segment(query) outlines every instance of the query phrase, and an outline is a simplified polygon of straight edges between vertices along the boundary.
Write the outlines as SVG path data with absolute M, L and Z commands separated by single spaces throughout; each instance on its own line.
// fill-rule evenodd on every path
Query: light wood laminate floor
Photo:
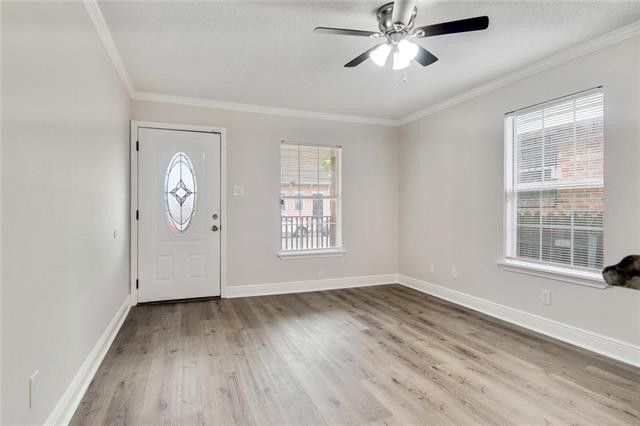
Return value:
M 640 370 L 546 338 L 402 286 L 394 285 L 365 288 L 262 297 L 134 306 L 104 360 L 72 420 L 72 424 L 212 424 L 296 424 L 391 424 L 456 424 L 589 424 L 593 425 L 640 424 Z

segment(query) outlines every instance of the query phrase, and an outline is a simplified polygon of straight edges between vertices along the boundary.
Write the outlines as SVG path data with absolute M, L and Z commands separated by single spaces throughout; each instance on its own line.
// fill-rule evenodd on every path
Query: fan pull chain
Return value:
M 407 69 L 405 69 L 400 71 L 396 71 L 393 73 L 394 77 L 394 88 L 398 89 L 400 88 L 402 84 L 406 84 L 408 81 Z M 401 80 L 399 80 L 399 73 L 402 73 L 402 77 Z

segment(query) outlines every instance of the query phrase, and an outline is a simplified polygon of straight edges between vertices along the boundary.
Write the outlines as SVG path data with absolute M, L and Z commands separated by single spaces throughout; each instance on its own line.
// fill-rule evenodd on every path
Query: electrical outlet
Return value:
M 36 370 L 29 378 L 29 386 L 28 405 L 29 409 L 33 408 L 36 402 L 37 393 L 39 382 L 38 378 L 39 370 Z
M 548 289 L 542 289 L 541 292 L 541 303 L 544 305 L 551 305 L 551 291 Z
M 457 279 L 458 277 L 458 271 L 457 267 L 452 267 L 451 271 L 451 275 L 453 279 Z
M 324 277 L 324 270 L 318 270 L 318 277 L 319 279 L 323 279 Z
M 434 263 L 430 262 L 432 263 L 429 263 L 429 268 L 431 274 L 435 273 L 435 267 Z

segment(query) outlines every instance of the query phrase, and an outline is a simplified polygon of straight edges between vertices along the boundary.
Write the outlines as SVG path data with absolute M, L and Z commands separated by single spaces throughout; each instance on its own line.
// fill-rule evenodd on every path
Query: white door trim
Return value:
M 221 233 L 220 262 L 220 291 L 221 297 L 226 297 L 227 270 L 227 148 L 226 129 L 221 127 L 204 126 L 142 121 L 132 121 L 130 137 L 130 173 L 131 177 L 130 184 L 130 207 L 130 298 L 132 306 L 138 304 L 138 292 L 136 286 L 136 282 L 138 275 L 138 222 L 135 214 L 138 209 L 138 157 L 136 148 L 138 129 L 142 127 L 172 130 L 194 131 L 216 133 L 221 135 L 221 168 L 220 193 L 221 201 L 220 210 L 221 214 L 220 227 Z

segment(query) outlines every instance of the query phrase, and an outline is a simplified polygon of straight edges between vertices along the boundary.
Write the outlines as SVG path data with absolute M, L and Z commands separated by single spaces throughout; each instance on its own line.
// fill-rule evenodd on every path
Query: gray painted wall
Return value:
M 503 182 L 503 114 L 515 109 L 600 85 L 605 85 L 605 264 L 617 263 L 626 254 L 640 254 L 640 119 L 640 39 L 636 37 L 499 89 L 404 126 L 400 136 L 400 210 L 399 272 L 406 275 L 634 344 L 640 344 L 640 291 L 620 288 L 598 289 L 503 271 L 496 264 L 502 254 Z M 540 292 L 543 288 L 552 290 L 552 306 L 540 305 Z M 459 279 L 450 278 L 453 265 L 458 268 Z M 435 273 L 429 273 L 429 262 L 435 263 Z
M 228 286 L 395 273 L 397 269 L 397 175 L 397 129 L 390 127 L 220 110 L 161 103 L 132 101 L 132 119 L 137 120 L 226 127 L 228 134 Z M 343 233 L 343 244 L 347 251 L 343 257 L 283 260 L 276 256 L 280 246 L 280 156 L 279 145 L 282 140 L 337 145 L 342 145 Z M 232 197 L 232 185 L 244 185 L 246 196 Z
M 128 294 L 129 243 L 128 238 L 129 100 L 81 2 L 51 3 L 3 2 L 2 19 L 3 98 L 2 221 L 2 327 L 3 424 L 43 423 Z M 28 377 L 39 369 L 39 386 L 33 409 L 28 409 Z

